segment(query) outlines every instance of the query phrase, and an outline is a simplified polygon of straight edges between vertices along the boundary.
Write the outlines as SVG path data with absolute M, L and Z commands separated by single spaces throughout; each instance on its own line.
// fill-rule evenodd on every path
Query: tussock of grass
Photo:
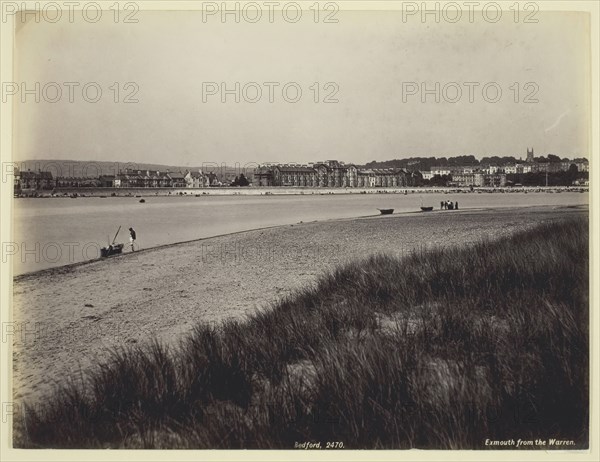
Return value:
M 158 344 L 117 351 L 108 363 L 93 371 L 85 384 L 69 384 L 52 396 L 45 406 L 16 421 L 18 447 L 291 448 L 296 441 L 343 441 L 346 448 L 485 448 L 485 440 L 552 438 L 575 440 L 577 448 L 587 447 L 588 409 L 588 228 L 584 220 L 547 224 L 495 242 L 483 242 L 468 249 L 446 249 L 418 252 L 403 259 L 379 256 L 347 265 L 320 279 L 319 283 L 242 322 L 229 322 L 218 328 L 202 324 L 174 351 Z

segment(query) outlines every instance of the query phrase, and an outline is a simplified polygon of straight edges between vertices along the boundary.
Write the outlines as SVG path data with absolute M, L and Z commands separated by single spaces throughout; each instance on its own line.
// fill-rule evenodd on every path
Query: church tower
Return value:
M 534 161 L 534 152 L 533 148 L 529 149 L 528 147 L 527 149 L 527 157 L 526 162 L 531 163 L 535 162 Z

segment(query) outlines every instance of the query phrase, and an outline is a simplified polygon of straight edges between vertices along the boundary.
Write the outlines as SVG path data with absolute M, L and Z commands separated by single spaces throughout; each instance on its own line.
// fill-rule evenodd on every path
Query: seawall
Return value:
M 198 188 L 101 188 L 97 187 L 89 188 L 59 188 L 52 190 L 23 191 L 21 197 L 31 197 L 37 193 L 37 197 L 58 197 L 76 194 L 81 197 L 136 197 L 199 195 L 225 196 L 234 195 L 316 195 L 339 194 L 409 194 L 448 193 L 492 193 L 535 192 L 561 192 L 565 191 L 578 192 L 588 192 L 590 188 L 586 186 L 522 187 L 508 187 L 476 187 L 473 191 L 468 187 L 403 187 L 369 188 L 323 188 L 301 187 L 220 187 Z

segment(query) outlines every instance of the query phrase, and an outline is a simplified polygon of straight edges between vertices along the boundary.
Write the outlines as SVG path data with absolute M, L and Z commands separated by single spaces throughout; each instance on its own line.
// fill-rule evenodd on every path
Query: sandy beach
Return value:
M 14 400 L 31 402 L 41 401 L 58 383 L 64 383 L 66 379 L 82 377 L 88 368 L 107 358 L 112 349 L 134 344 L 143 344 L 154 338 L 173 346 L 199 322 L 218 323 L 230 318 L 241 319 L 314 282 L 322 274 L 345 262 L 378 253 L 391 253 L 399 256 L 424 247 L 466 245 L 487 238 L 495 238 L 528 228 L 540 223 L 587 213 L 587 207 L 549 207 L 418 213 L 307 223 L 250 231 L 146 250 L 99 261 L 41 271 L 15 278 L 13 291 L 15 331 L 13 355 L 14 367 Z

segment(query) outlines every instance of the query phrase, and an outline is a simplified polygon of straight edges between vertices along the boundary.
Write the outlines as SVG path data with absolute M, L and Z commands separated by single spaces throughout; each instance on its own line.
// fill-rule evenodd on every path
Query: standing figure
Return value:
M 441 201 L 440 206 L 441 211 L 444 207 L 444 201 Z
M 455 205 L 455 210 L 458 210 L 459 206 L 458 208 L 458 203 L 456 200 Z
M 134 245 L 136 238 L 136 234 L 135 230 L 131 227 L 129 228 L 130 234 L 130 242 L 132 253 L 135 249 L 134 250 Z

